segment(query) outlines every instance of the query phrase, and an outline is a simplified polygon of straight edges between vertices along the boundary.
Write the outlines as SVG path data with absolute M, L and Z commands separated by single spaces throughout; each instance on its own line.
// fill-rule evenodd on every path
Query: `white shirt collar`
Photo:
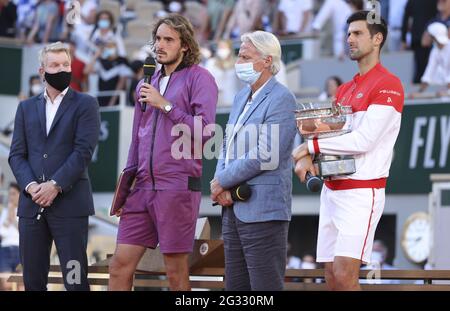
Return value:
M 62 91 L 55 99 L 55 102 L 57 99 L 61 99 L 61 101 L 63 97 L 67 94 L 69 87 L 68 87 Z M 47 88 L 45 88 L 44 93 L 44 97 L 46 101 L 50 101 L 51 103 L 51 100 L 47 92 Z

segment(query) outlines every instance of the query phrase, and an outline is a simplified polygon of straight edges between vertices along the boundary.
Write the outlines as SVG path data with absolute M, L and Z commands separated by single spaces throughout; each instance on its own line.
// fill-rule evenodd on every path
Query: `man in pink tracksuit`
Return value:
M 110 262 L 110 290 L 131 290 L 135 269 L 147 248 L 154 248 L 159 244 L 164 257 L 165 267 L 171 290 L 190 290 L 189 279 L 188 254 L 192 252 L 196 222 L 201 197 L 200 180 L 202 169 L 201 155 L 197 154 L 196 147 L 203 145 L 209 135 L 194 135 L 198 127 L 203 131 L 208 124 L 214 123 L 218 94 L 217 86 L 211 74 L 199 66 L 200 54 L 198 44 L 195 40 L 192 25 L 181 15 L 170 15 L 158 21 L 153 30 L 152 43 L 157 62 L 163 66 L 151 78 L 151 85 L 142 81 L 138 84 L 136 93 L 139 98 L 135 106 L 135 110 L 132 140 L 129 152 L 127 167 L 137 166 L 136 183 L 119 214 L 121 218 L 118 231 L 116 251 Z M 186 143 L 186 136 L 188 144 L 183 145 L 181 158 L 176 143 L 182 138 Z M 140 104 L 145 104 L 148 108 L 143 112 Z

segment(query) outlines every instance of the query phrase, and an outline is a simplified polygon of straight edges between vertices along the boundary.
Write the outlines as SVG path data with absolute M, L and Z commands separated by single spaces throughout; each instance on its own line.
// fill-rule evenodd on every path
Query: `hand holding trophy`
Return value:
M 320 139 L 342 135 L 351 132 L 352 114 L 352 108 L 349 106 L 342 106 L 335 103 L 319 102 L 317 103 L 301 103 L 297 104 L 296 114 L 297 126 L 302 137 L 307 140 Z M 313 162 L 319 177 L 323 179 L 335 176 L 348 175 L 356 172 L 354 156 L 326 155 L 318 153 L 314 157 Z M 318 191 L 321 187 L 307 187 L 311 191 Z M 307 176 L 307 180 L 315 177 L 313 176 Z

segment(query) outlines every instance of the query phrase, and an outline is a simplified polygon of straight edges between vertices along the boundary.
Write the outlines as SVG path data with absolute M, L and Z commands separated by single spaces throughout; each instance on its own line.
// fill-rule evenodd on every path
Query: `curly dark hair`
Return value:
M 175 30 L 179 34 L 182 46 L 188 48 L 183 57 L 183 64 L 189 66 L 200 63 L 200 48 L 198 42 L 196 41 L 194 32 L 192 24 L 184 17 L 178 14 L 171 14 L 157 21 L 152 31 L 152 35 L 151 44 L 153 51 L 155 46 L 156 34 L 158 29 L 160 25 L 165 24 L 169 26 Z

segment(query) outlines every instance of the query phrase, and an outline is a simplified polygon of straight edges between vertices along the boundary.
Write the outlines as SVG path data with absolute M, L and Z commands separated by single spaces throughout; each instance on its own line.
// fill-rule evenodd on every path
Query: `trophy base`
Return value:
M 351 157 L 327 156 L 325 156 L 315 159 L 314 163 L 318 169 L 319 175 L 323 178 L 331 177 L 336 176 L 348 175 L 352 174 L 356 172 L 355 162 L 355 158 Z

